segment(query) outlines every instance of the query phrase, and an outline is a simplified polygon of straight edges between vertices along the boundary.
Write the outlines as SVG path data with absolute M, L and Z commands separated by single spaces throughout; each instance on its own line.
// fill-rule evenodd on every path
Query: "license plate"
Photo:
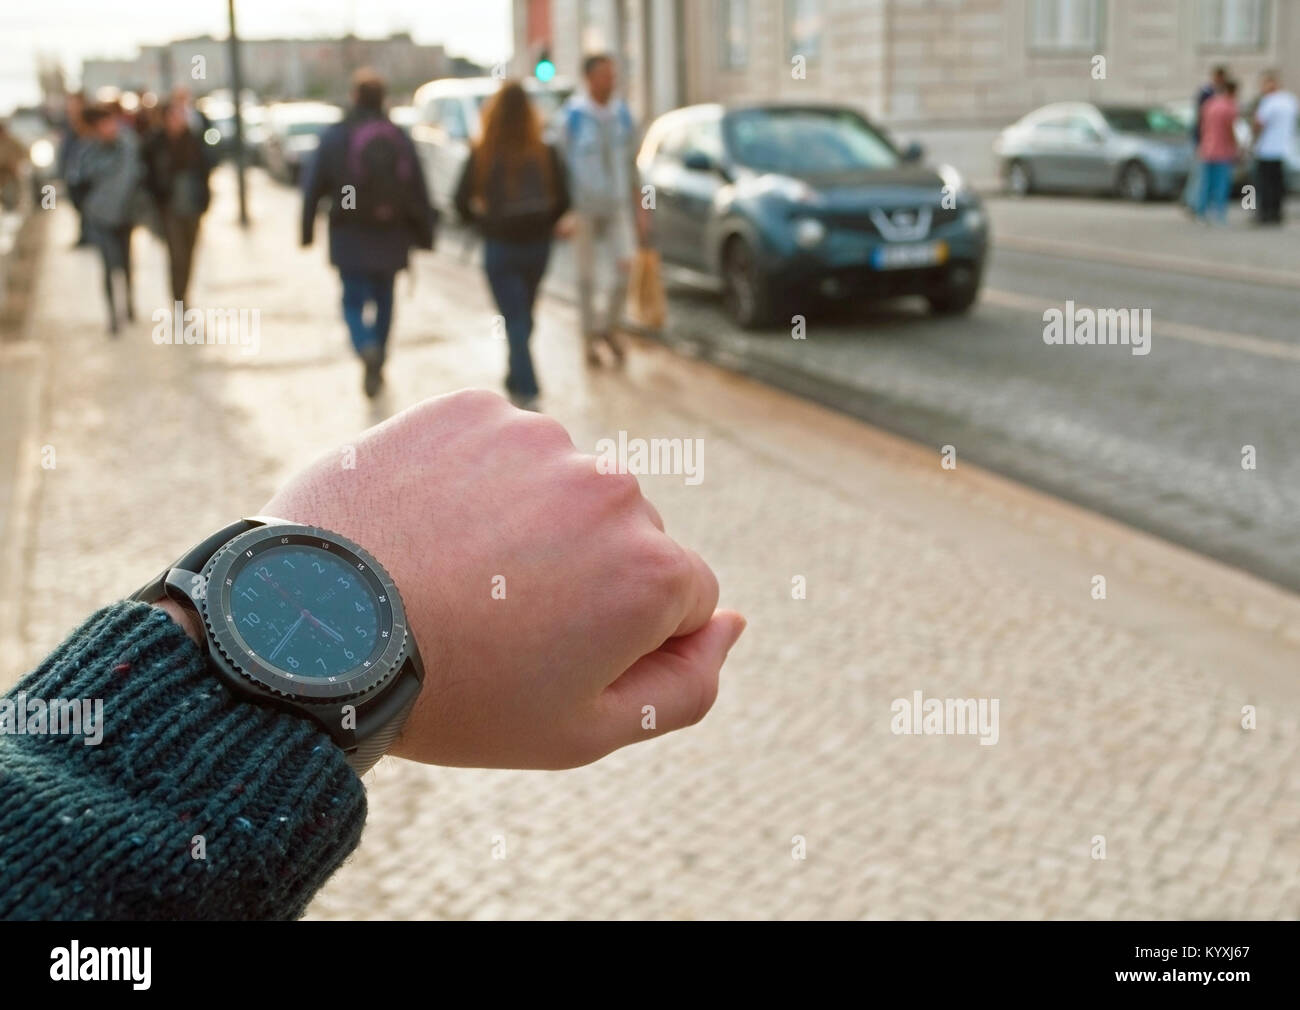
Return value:
M 914 244 L 896 244 L 877 247 L 871 254 L 871 266 L 877 270 L 885 270 L 915 268 L 939 265 L 946 261 L 948 250 L 945 241 Z

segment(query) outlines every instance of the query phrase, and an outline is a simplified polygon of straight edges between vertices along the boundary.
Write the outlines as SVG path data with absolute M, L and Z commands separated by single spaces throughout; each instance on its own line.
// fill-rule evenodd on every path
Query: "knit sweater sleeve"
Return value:
M 199 649 L 166 614 L 142 603 L 121 602 L 95 613 L 0 702 L 0 919 L 288 919 L 300 916 L 315 892 L 358 844 L 366 813 L 365 789 L 327 736 L 304 718 L 237 699 L 207 671 Z

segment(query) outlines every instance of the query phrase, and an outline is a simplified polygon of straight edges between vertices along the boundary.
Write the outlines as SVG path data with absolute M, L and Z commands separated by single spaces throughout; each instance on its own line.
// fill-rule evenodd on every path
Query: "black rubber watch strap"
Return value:
M 267 524 L 270 520 L 260 517 L 239 520 L 212 534 L 186 552 L 180 559 L 168 566 L 157 576 L 130 596 L 130 599 L 153 603 L 166 596 L 164 587 L 169 573 L 175 568 L 193 572 L 201 572 L 209 559 L 226 543 L 240 534 Z

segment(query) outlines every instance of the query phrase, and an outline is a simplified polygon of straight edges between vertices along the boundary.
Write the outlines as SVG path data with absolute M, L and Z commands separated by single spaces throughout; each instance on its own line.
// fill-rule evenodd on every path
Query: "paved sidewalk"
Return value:
M 584 371 L 569 305 L 548 302 L 535 340 L 547 407 L 588 450 L 603 436 L 703 438 L 704 481 L 691 487 L 680 477 L 642 477 L 669 530 L 715 565 L 725 604 L 745 612 L 751 625 L 729 660 L 716 709 L 697 727 L 566 773 L 449 770 L 386 760 L 369 776 L 371 815 L 360 850 L 312 904 L 310 918 L 1294 917 L 1300 914 L 1300 683 L 1300 600 L 1255 580 L 960 464 L 942 470 L 937 447 L 919 447 L 650 344 L 636 346 L 626 373 Z M 113 343 L 103 334 L 94 258 L 65 251 L 72 221 L 56 217 L 33 320 L 41 385 L 40 410 L 21 434 L 28 462 L 53 445 L 58 465 L 26 476 L 23 566 L 15 562 L 16 630 L 0 641 L 0 684 L 9 684 L 90 609 L 127 592 L 206 530 L 259 507 L 284 476 L 372 421 L 336 312 L 337 284 L 319 249 L 296 250 L 293 195 L 254 179 L 254 232 L 236 230 L 225 176 L 202 240 L 195 304 L 261 309 L 261 350 L 154 346 L 146 320 Z M 463 385 L 497 386 L 505 356 L 482 278 L 448 251 L 421 265 L 413 293 L 401 283 L 389 410 Z M 999 699 L 999 740 L 892 734 L 891 703 L 918 690 L 927 698 Z M 140 237 L 140 317 L 164 302 L 162 251 Z M 1107 600 L 1090 598 L 1093 575 L 1107 576 Z M 1242 706 L 1255 705 L 1257 729 L 1242 730 Z M 794 577 L 806 578 L 807 599 L 791 598 Z

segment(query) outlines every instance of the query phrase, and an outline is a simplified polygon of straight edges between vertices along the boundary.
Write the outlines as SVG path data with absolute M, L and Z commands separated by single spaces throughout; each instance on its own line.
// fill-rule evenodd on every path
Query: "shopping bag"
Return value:
M 642 248 L 635 253 L 630 269 L 627 314 L 630 321 L 648 330 L 660 330 L 664 325 L 666 313 L 666 300 L 662 280 L 659 254 L 654 249 Z

